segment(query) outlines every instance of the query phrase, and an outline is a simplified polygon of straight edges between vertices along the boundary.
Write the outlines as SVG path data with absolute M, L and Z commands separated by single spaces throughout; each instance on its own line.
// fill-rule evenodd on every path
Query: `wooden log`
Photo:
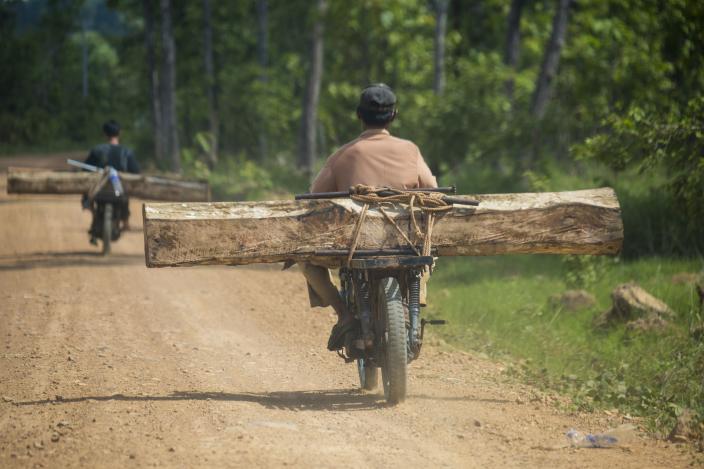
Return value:
M 354 227 L 363 206 L 349 199 L 325 199 L 321 200 L 172 204 L 145 204 L 143 209 L 146 265 L 152 267 L 221 264 L 231 265 L 278 262 L 286 260 L 311 261 L 332 267 L 341 265 L 345 256 L 315 255 L 325 250 L 337 250 L 343 253 L 349 248 Z M 551 193 L 496 194 L 464 196 L 479 199 L 480 205 L 476 208 L 458 205 L 435 222 L 432 234 L 434 252 L 440 256 L 467 256 L 515 253 L 588 254 L 616 254 L 622 249 L 623 229 L 619 203 L 611 187 L 591 190 Z M 361 229 L 357 250 L 402 248 L 408 245 L 397 231 L 376 208 L 370 207 Z M 411 233 L 408 207 L 404 205 L 385 209 L 404 232 Z
M 72 194 L 78 194 L 87 193 L 100 179 L 100 173 L 87 172 L 51 171 L 8 167 L 7 193 Z M 206 182 L 197 182 L 161 177 L 120 172 L 120 178 L 129 196 L 151 200 L 180 201 L 210 201 L 210 188 Z

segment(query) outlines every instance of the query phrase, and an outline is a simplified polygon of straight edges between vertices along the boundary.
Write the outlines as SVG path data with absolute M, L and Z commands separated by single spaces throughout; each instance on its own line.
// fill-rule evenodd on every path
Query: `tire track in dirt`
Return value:
M 80 211 L 78 197 L 6 196 L 0 180 L 0 336 L 0 467 L 279 467 L 392 467 L 685 467 L 693 459 L 681 448 L 642 438 L 623 449 L 598 451 L 563 448 L 563 434 L 569 427 L 599 431 L 621 422 L 618 417 L 599 414 L 571 414 L 560 410 L 559 401 L 512 380 L 503 373 L 503 365 L 465 353 L 426 347 L 420 360 L 409 367 L 409 400 L 398 407 L 386 407 L 380 394 L 356 391 L 356 368 L 324 349 L 332 318 L 330 311 L 308 309 L 303 279 L 296 271 L 279 272 L 278 267 L 146 269 L 143 263 L 141 223 L 133 216 L 134 228 L 114 245 L 114 256 L 103 258 L 87 242 L 88 214 Z M 139 205 L 134 201 L 132 212 L 139 215 Z

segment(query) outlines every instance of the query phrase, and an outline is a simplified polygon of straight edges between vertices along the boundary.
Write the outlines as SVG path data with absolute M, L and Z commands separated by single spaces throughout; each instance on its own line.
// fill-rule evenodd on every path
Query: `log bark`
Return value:
M 352 232 L 363 205 L 347 199 L 324 199 L 318 200 L 223 203 L 166 204 L 145 204 L 143 211 L 144 218 L 145 252 L 147 267 L 157 267 L 214 264 L 233 265 L 287 261 L 310 261 L 331 267 L 340 266 L 345 256 L 320 255 L 323 250 L 347 250 L 351 244 Z M 617 254 L 621 249 L 623 230 L 619 204 L 613 189 L 603 188 L 573 192 L 473 195 L 480 203 L 479 207 L 458 206 L 435 222 L 432 233 L 434 253 L 439 256 L 468 256 L 519 253 L 584 254 Z M 392 249 L 408 246 L 403 238 L 376 208 L 371 207 L 362 226 L 357 249 Z M 386 210 L 403 231 L 410 233 L 409 211 L 405 205 Z
M 63 194 L 82 194 L 87 192 L 99 181 L 101 174 L 88 172 L 68 172 L 24 169 L 10 167 L 8 171 L 7 188 L 8 193 Z M 151 200 L 194 202 L 210 200 L 210 189 L 207 183 L 136 174 L 120 173 L 121 180 L 129 196 Z

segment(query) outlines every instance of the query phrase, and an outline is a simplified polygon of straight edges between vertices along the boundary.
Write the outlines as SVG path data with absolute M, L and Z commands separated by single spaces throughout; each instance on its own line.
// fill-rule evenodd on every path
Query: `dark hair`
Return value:
M 387 124 L 393 120 L 396 115 L 396 110 L 378 111 L 374 111 L 358 107 L 357 111 L 359 116 L 365 124 L 373 126 L 382 126 Z
M 119 136 L 120 132 L 120 125 L 116 121 L 111 119 L 103 124 L 103 131 L 105 135 L 109 138 Z

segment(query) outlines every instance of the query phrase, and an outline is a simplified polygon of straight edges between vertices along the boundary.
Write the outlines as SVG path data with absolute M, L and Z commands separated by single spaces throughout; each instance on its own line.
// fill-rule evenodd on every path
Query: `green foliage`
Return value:
M 635 171 L 631 170 L 617 176 L 613 185 L 616 189 L 622 209 L 624 232 L 623 258 L 632 258 L 640 256 L 660 254 L 677 256 L 688 255 L 699 255 L 702 251 L 703 235 L 691 231 L 692 223 L 684 214 L 674 196 L 667 188 L 663 169 L 645 174 L 639 174 Z
M 82 34 L 79 25 L 81 1 L 58 1 L 37 2 L 3 2 L 0 6 L 1 37 L 0 42 L 0 60 L 12 67 L 3 67 L 0 78 L 0 143 L 13 146 L 32 144 L 42 146 L 70 142 L 88 145 L 100 136 L 100 124 L 109 117 L 122 118 L 127 107 L 126 100 L 139 90 L 120 61 L 120 55 L 115 45 L 115 38 L 93 31 Z M 27 9 L 35 8 L 40 16 L 38 24 L 19 31 L 19 17 L 20 5 Z M 82 96 L 82 46 L 84 39 L 88 47 L 89 93 L 87 97 Z
M 208 133 L 199 133 L 194 137 L 195 147 L 186 148 L 182 151 L 184 170 L 186 176 L 201 180 L 207 180 L 211 187 L 213 200 L 267 200 L 292 198 L 293 192 L 305 192 L 307 185 L 305 175 L 298 171 L 284 160 L 271 160 L 265 164 L 261 164 L 246 158 L 241 154 L 233 156 L 229 155 L 224 155 L 214 169 L 210 170 L 205 162 L 206 155 L 210 148 L 210 141 Z
M 449 79 L 446 93 L 441 97 L 428 97 L 424 107 L 410 110 L 410 119 L 421 131 L 414 136 L 423 150 L 430 163 L 441 163 L 452 167 L 464 161 L 487 162 L 501 159 L 507 146 L 505 141 L 510 140 L 510 104 L 504 92 L 504 82 L 508 76 L 499 54 L 478 52 L 456 61 L 457 79 Z
M 570 279 L 565 274 L 565 264 L 579 259 L 563 260 L 556 257 L 522 256 L 504 256 L 467 259 L 441 259 L 430 283 L 428 313 L 430 317 L 448 319 L 449 325 L 433 331 L 455 346 L 476 350 L 500 357 L 511 363 L 511 368 L 536 385 L 559 390 L 573 397 L 574 405 L 584 410 L 618 407 L 630 414 L 648 416 L 655 430 L 669 431 L 679 408 L 692 407 L 704 421 L 704 383 L 699 377 L 704 376 L 704 345 L 694 332 L 704 324 L 693 284 L 674 284 L 671 276 L 683 272 L 701 272 L 704 268 L 704 262 L 655 258 L 626 262 L 616 262 L 608 258 L 603 259 L 596 275 L 588 275 L 587 290 L 595 294 L 598 304 L 594 308 L 578 312 L 552 308 L 548 303 L 549 297 L 570 287 Z M 593 318 L 611 306 L 610 292 L 617 284 L 634 280 L 649 292 L 666 302 L 676 313 L 670 327 L 663 332 L 640 333 L 630 332 L 622 325 L 606 331 L 593 329 Z
M 508 1 L 453 0 L 450 4 L 446 42 L 446 87 L 443 96 L 433 94 L 435 13 L 426 0 L 363 0 L 355 2 L 330 2 L 325 18 L 324 72 L 318 114 L 319 161 L 361 131 L 354 113 L 360 87 L 379 80 L 394 86 L 399 98 L 399 116 L 391 131 L 416 142 L 443 183 L 457 183 L 463 193 L 563 190 L 608 184 L 616 188 L 622 205 L 625 230 L 624 258 L 655 254 L 695 254 L 704 251 L 704 175 L 702 138 L 704 71 L 703 3 L 692 0 L 669 1 L 666 9 L 651 0 L 600 0 L 573 4 L 552 101 L 545 118 L 537 123 L 530 113 L 530 103 L 551 27 L 554 3 L 526 1 L 521 20 L 520 60 L 515 71 L 504 64 Z M 0 61 L 14 66 L 0 68 L 0 148 L 90 147 L 101 138 L 100 123 L 110 117 L 123 122 L 123 140 L 134 148 L 147 167 L 164 163 L 153 161 L 150 92 L 144 37 L 144 12 L 140 2 L 105 0 L 34 0 L 0 2 Z M 268 2 L 267 63 L 259 64 L 259 32 L 254 1 L 213 2 L 212 22 L 221 163 L 209 174 L 223 197 L 252 198 L 263 194 L 296 192 L 307 185 L 295 168 L 301 109 L 305 92 L 314 9 L 309 1 Z M 200 2 L 174 2 L 178 123 L 186 168 L 194 168 L 202 158 L 209 116 L 203 60 L 203 10 Z M 82 96 L 82 46 L 88 50 L 89 96 Z M 514 82 L 512 98 L 505 92 L 508 79 Z
M 704 234 L 701 221 L 704 217 L 704 126 L 704 97 L 699 97 L 690 101 L 684 111 L 674 110 L 667 114 L 653 112 L 649 113 L 638 107 L 631 107 L 625 115 L 610 114 L 604 122 L 606 131 L 588 139 L 576 149 L 580 158 L 592 158 L 604 162 L 617 171 L 622 171 L 627 168 L 636 168 L 640 173 L 653 172 L 663 167 L 666 178 L 663 187 L 673 198 L 672 210 L 684 219 L 690 234 L 701 239 Z
M 565 271 L 564 276 L 565 285 L 571 289 L 587 289 L 594 285 L 604 272 L 609 262 L 608 258 L 598 256 L 578 255 L 566 255 L 561 257 Z M 617 263 L 618 258 L 614 259 Z

